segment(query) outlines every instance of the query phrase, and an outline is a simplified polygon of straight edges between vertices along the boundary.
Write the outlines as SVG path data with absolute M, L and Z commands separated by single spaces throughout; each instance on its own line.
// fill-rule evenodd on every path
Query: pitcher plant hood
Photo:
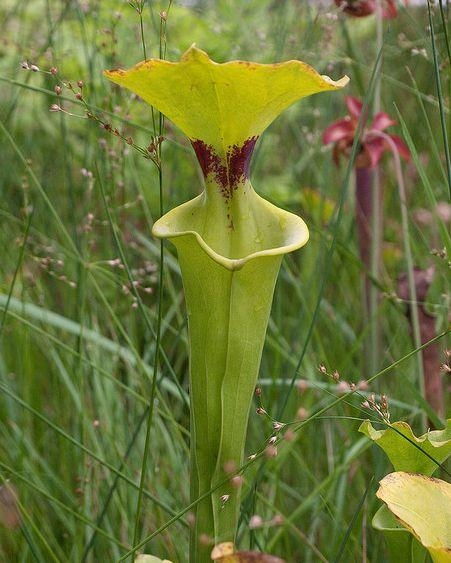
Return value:
M 273 64 L 263 64 L 244 61 L 233 61 L 219 64 L 211 60 L 205 52 L 193 46 L 184 53 L 179 62 L 151 59 L 140 63 L 128 70 L 105 71 L 106 76 L 114 82 L 129 89 L 160 111 L 182 130 L 191 141 L 205 178 L 205 189 L 200 196 L 172 210 L 154 224 L 153 234 L 159 238 L 193 237 L 210 257 L 228 269 L 240 269 L 250 260 L 259 256 L 284 254 L 302 247 L 308 241 L 308 230 L 302 219 L 269 203 L 255 193 L 249 181 L 249 165 L 253 150 L 260 135 L 281 112 L 299 99 L 316 93 L 340 89 L 348 83 L 346 76 L 337 81 L 321 75 L 308 65 L 296 60 Z
M 208 54 L 193 45 L 182 56 L 178 63 L 159 59 L 152 59 L 139 63 L 130 69 L 106 71 L 105 75 L 112 81 L 127 88 L 158 109 L 172 121 L 192 140 L 200 139 L 208 145 L 212 145 L 218 153 L 225 154 L 230 146 L 242 146 L 247 139 L 259 136 L 282 111 L 299 99 L 320 92 L 339 89 L 346 85 L 349 79 L 345 77 L 338 81 L 320 75 L 309 65 L 296 60 L 272 64 L 263 64 L 244 61 L 234 61 L 223 63 L 216 63 L 209 58 Z

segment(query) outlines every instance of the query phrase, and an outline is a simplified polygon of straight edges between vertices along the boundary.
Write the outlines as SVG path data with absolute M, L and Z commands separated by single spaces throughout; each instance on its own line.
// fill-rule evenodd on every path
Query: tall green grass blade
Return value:
M 451 163 L 450 148 L 448 138 L 447 125 L 445 115 L 443 98 L 440 75 L 440 67 L 439 63 L 435 37 L 434 24 L 432 17 L 432 14 L 430 0 L 427 0 L 429 27 L 431 38 L 431 42 L 434 65 L 434 73 L 438 100 L 439 104 L 440 120 L 444 146 L 444 150 L 447 170 L 449 195 L 451 199 Z M 447 49 L 449 55 L 449 43 L 447 43 Z M 444 33 L 447 40 L 447 32 Z M 441 13 L 443 14 L 442 6 L 441 8 Z M 444 29 L 446 30 L 446 25 L 444 25 Z

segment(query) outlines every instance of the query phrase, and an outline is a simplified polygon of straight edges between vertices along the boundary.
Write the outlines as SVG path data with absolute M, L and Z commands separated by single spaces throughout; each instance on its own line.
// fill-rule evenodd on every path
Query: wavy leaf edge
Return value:
M 388 428 L 381 430 L 375 429 L 369 420 L 365 420 L 360 426 L 358 430 L 372 440 L 376 442 L 389 431 L 393 427 L 399 430 L 405 430 L 409 437 L 419 444 L 428 441 L 432 446 L 437 448 L 445 444 L 451 440 L 451 436 L 445 437 L 451 433 L 451 419 L 447 419 L 445 428 L 437 430 L 428 431 L 420 436 L 416 436 L 408 423 L 403 421 L 398 421 L 391 424 Z
M 194 239 L 202 249 L 211 259 L 225 268 L 232 271 L 242 269 L 249 261 L 259 258 L 283 255 L 296 250 L 304 246 L 309 241 L 309 231 L 307 226 L 303 220 L 298 216 L 287 211 L 283 210 L 261 198 L 260 199 L 268 205 L 274 213 L 287 220 L 289 227 L 283 231 L 285 236 L 286 243 L 282 245 L 260 250 L 256 250 L 241 258 L 231 258 L 223 255 L 217 252 L 208 244 L 200 233 L 192 229 L 172 230 L 167 225 L 197 200 L 202 197 L 202 193 L 194 199 L 182 204 L 168 212 L 155 222 L 152 229 L 152 233 L 155 237 L 160 238 L 175 239 L 181 237 L 190 237 Z

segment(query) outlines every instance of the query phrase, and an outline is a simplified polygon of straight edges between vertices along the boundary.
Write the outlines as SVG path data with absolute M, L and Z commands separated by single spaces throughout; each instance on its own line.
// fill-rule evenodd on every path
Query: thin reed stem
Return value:
M 377 164 L 372 174 L 371 219 L 371 237 L 370 270 L 371 278 L 378 280 L 380 273 L 382 228 L 383 218 L 382 192 L 380 168 Z M 369 306 L 368 315 L 370 323 L 370 350 L 369 356 L 370 360 L 369 373 L 373 373 L 376 371 L 380 361 L 380 350 L 381 344 L 380 327 L 379 302 L 380 296 L 378 286 L 371 282 L 368 286 L 369 291 L 368 300 Z M 377 0 L 376 7 L 376 50 L 381 53 L 375 81 L 375 90 L 373 107 L 375 115 L 381 110 L 381 78 L 383 62 L 383 25 L 382 0 Z
M 430 0 L 427 0 L 429 25 L 431 37 L 431 42 L 434 65 L 434 75 L 436 86 L 439 108 L 440 120 L 444 146 L 445 158 L 447 171 L 448 187 L 450 198 L 451 196 L 451 158 L 447 127 L 440 76 L 440 70 L 436 45 L 433 19 Z M 440 2 L 441 13 L 443 18 L 443 26 L 445 30 L 445 37 L 447 44 L 448 56 L 450 56 L 450 50 L 444 16 L 442 3 Z
M 155 349 L 154 356 L 154 364 L 149 403 L 149 409 L 147 418 L 144 450 L 141 471 L 140 484 L 137 502 L 133 538 L 133 549 L 139 541 L 139 526 L 142 509 L 143 493 L 147 470 L 153 414 L 156 391 L 157 376 L 160 362 L 161 332 L 164 290 L 163 292 L 164 278 L 164 241 L 160 240 L 158 284 L 159 293 L 158 296 L 158 305 Z M 162 143 L 157 143 L 158 171 L 159 203 L 159 214 L 160 218 L 164 214 L 163 191 L 162 148 Z M 166 24 L 166 18 L 160 17 L 160 23 L 159 46 L 159 54 L 160 58 L 164 58 L 166 51 L 166 38 L 165 34 Z M 159 138 L 163 135 L 164 127 L 164 116 L 159 112 L 158 124 L 159 122 L 158 134 Z M 135 550 L 131 555 L 131 560 L 133 563 L 135 556 Z M 167 12 L 169 11 L 172 0 L 170 0 Z M 152 117 L 154 111 L 152 107 Z

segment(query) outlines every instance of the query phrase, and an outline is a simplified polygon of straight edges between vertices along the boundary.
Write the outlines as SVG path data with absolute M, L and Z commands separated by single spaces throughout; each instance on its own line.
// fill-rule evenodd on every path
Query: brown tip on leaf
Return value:
M 127 72 L 123 69 L 111 69 L 109 70 L 105 70 L 103 71 L 103 75 L 107 77 L 118 75 L 123 75 Z

